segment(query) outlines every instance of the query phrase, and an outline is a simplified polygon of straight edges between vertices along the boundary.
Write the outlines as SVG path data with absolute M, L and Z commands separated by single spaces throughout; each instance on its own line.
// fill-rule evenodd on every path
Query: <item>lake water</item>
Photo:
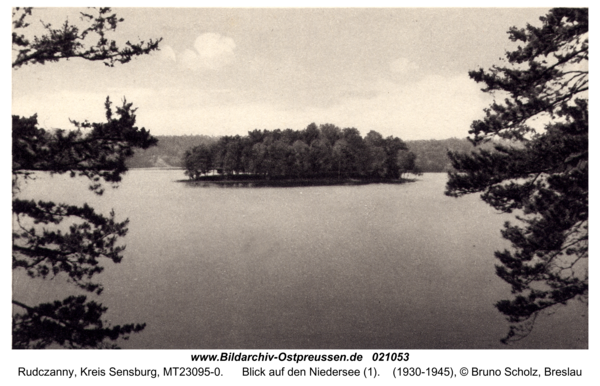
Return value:
M 96 299 L 109 308 L 105 318 L 113 324 L 147 322 L 146 330 L 119 344 L 122 348 L 202 348 L 239 349 L 300 348 L 363 349 L 506 348 L 499 341 L 506 333 L 508 324 L 493 304 L 511 295 L 509 286 L 495 275 L 493 251 L 510 246 L 500 236 L 501 225 L 513 216 L 497 213 L 474 195 L 456 199 L 443 196 L 446 174 L 424 174 L 413 183 L 281 188 L 242 188 L 194 187 L 175 181 L 185 178 L 181 170 L 143 170 L 129 171 L 118 189 L 108 189 L 100 198 L 87 190 L 87 181 L 60 176 L 43 176 L 23 186 L 20 196 L 74 203 L 86 202 L 105 214 L 114 209 L 119 219 L 130 218 L 129 232 L 122 242 L 127 245 L 122 264 L 105 264 L 106 270 L 95 279 L 105 285 L 104 293 Z M 533 334 L 509 348 L 588 348 L 588 305 L 575 302 L 555 310 L 554 314 L 540 316 Z M 77 289 L 58 278 L 52 280 L 30 279 L 20 272 L 13 273 L 13 297 L 31 305 L 76 294 Z

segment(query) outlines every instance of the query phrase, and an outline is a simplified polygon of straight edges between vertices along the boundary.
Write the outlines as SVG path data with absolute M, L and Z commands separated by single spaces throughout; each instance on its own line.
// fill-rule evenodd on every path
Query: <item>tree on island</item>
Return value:
M 398 156 L 397 161 L 399 167 L 400 179 L 406 173 L 410 173 L 419 174 L 416 167 L 416 155 L 410 151 L 406 150 L 398 152 Z
M 483 91 L 506 98 L 501 102 L 495 102 L 485 110 L 485 117 L 472 123 L 469 138 L 475 146 L 497 138 L 512 141 L 513 145 L 495 145 L 496 152 L 482 150 L 469 154 L 449 152 L 455 172 L 449 173 L 446 194 L 455 197 L 480 191 L 483 201 L 502 212 L 518 211 L 521 225 L 505 224 L 501 235 L 512 243 L 512 250 L 497 251 L 497 275 L 511 285 L 514 298 L 500 301 L 495 305 L 511 324 L 503 343 L 522 339 L 530 333 L 540 312 L 573 299 L 587 300 L 588 287 L 588 22 L 588 9 L 556 8 L 541 18 L 542 27 L 511 28 L 508 32 L 510 40 L 525 44 L 506 54 L 507 66 L 493 66 L 488 72 L 481 69 L 469 73 L 471 78 L 486 85 Z
M 86 204 L 79 206 L 43 201 L 17 199 L 20 184 L 25 183 L 36 171 L 85 177 L 90 180 L 90 189 L 100 195 L 103 191 L 102 182 L 117 184 L 126 170 L 125 159 L 133 155 L 133 148 L 147 148 L 156 144 L 157 140 L 145 129 L 136 127 L 135 109 L 125 101 L 114 110 L 108 98 L 105 103 L 106 123 L 73 122 L 77 130 L 69 131 L 62 130 L 48 131 L 38 127 L 37 116 L 25 117 L 12 115 L 13 232 L 12 237 L 12 252 L 13 270 L 24 270 L 32 278 L 46 278 L 65 274 L 69 281 L 85 291 L 101 294 L 103 287 L 91 279 L 103 270 L 101 263 L 105 259 L 119 264 L 123 257 L 124 246 L 117 244 L 119 237 L 126 235 L 128 220 L 117 222 L 112 211 L 108 217 L 100 214 Z M 116 63 L 126 63 L 136 56 L 147 54 L 157 49 L 160 40 L 136 43 L 127 42 L 125 48 L 119 48 L 115 41 L 107 39 L 106 33 L 113 31 L 122 20 L 108 8 L 99 8 L 96 16 L 81 12 L 81 20 L 86 26 L 82 29 L 66 21 L 58 30 L 44 23 L 45 35 L 28 38 L 24 32 L 29 25 L 27 20 L 32 14 L 32 8 L 15 8 L 13 12 L 13 50 L 17 52 L 12 64 L 14 70 L 24 65 L 43 64 L 71 58 L 99 61 L 111 67 Z M 44 348 L 54 344 L 70 348 L 88 348 L 117 347 L 108 342 L 144 329 L 145 324 L 132 324 L 108 326 L 101 319 L 107 308 L 82 295 L 37 305 L 28 305 L 15 298 L 12 304 L 25 313 L 13 312 L 12 348 Z M 89 35 L 98 35 L 95 45 L 89 45 Z

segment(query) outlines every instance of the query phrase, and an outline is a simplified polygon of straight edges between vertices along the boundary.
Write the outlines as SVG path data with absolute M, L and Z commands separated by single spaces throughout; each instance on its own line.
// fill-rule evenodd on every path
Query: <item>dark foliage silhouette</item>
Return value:
M 73 122 L 75 129 L 46 131 L 38 126 L 37 116 L 25 117 L 12 115 L 13 230 L 12 239 L 12 270 L 25 270 L 29 277 L 42 279 L 63 275 L 80 289 L 98 294 L 103 290 L 102 285 L 91 280 L 103 270 L 103 260 L 119 263 L 123 257 L 124 246 L 118 244 L 118 239 L 126 234 L 128 221 L 116 221 L 114 212 L 105 217 L 86 204 L 78 206 L 39 200 L 25 200 L 18 197 L 21 184 L 25 183 L 37 173 L 68 174 L 72 177 L 84 177 L 90 180 L 90 189 L 100 195 L 104 191 L 103 183 L 117 184 L 126 171 L 125 160 L 133 154 L 133 148 L 147 148 L 156 144 L 156 140 L 146 129 L 136 127 L 135 109 L 126 100 L 114 110 L 108 97 L 105 103 L 106 123 Z M 144 329 L 145 324 L 132 324 L 108 326 L 101 319 L 107 308 L 83 295 L 70 296 L 63 300 L 31 306 L 13 298 L 13 348 L 43 348 L 56 345 L 72 348 L 115 348 L 115 344 L 107 343 Z M 100 8 L 97 17 L 85 12 L 81 14 L 83 22 L 89 24 L 82 29 L 66 22 L 61 29 L 53 29 L 50 25 L 44 24 L 47 34 L 29 39 L 21 32 L 28 27 L 27 18 L 32 16 L 32 8 L 13 10 L 13 48 L 17 53 L 13 63 L 13 70 L 27 64 L 41 64 L 72 58 L 103 61 L 107 66 L 127 62 L 136 56 L 145 54 L 158 48 L 158 41 L 127 43 L 125 48 L 119 49 L 115 42 L 106 38 L 106 32 L 114 31 L 121 19 L 108 8 Z M 97 45 L 88 46 L 83 40 L 90 34 L 98 35 Z
M 507 65 L 503 67 L 495 66 L 487 71 L 480 69 L 469 73 L 472 79 L 485 85 L 483 91 L 505 98 L 502 102 L 494 102 L 485 112 L 485 118 L 472 123 L 470 132 L 472 144 L 478 145 L 500 137 L 513 145 L 495 145 L 495 151 L 481 150 L 471 153 L 449 153 L 455 172 L 450 172 L 446 194 L 454 196 L 480 192 L 483 200 L 497 210 L 508 213 L 517 211 L 520 225 L 506 223 L 501 235 L 512 243 L 512 250 L 497 251 L 497 275 L 512 286 L 513 298 L 499 301 L 495 306 L 506 316 L 511 325 L 504 343 L 524 338 L 530 333 L 539 312 L 576 298 L 586 300 L 588 289 L 588 16 L 588 9 L 556 8 L 541 18 L 542 27 L 510 28 L 509 33 L 510 40 L 524 44 L 506 55 Z M 539 129 L 539 122 L 546 122 L 543 128 Z

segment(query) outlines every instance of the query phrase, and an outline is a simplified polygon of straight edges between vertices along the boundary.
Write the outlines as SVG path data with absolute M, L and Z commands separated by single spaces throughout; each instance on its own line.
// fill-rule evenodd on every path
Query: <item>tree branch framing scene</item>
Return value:
M 12 8 L 12 349 L 105 348 L 146 349 L 589 349 L 589 331 L 588 8 L 48 8 Z

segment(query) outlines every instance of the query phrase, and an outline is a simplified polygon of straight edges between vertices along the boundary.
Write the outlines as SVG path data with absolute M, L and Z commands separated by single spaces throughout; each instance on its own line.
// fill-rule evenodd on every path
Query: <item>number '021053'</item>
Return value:
M 409 359 L 409 353 L 399 353 L 394 352 L 390 353 L 374 353 L 372 359 L 374 361 L 408 361 Z

